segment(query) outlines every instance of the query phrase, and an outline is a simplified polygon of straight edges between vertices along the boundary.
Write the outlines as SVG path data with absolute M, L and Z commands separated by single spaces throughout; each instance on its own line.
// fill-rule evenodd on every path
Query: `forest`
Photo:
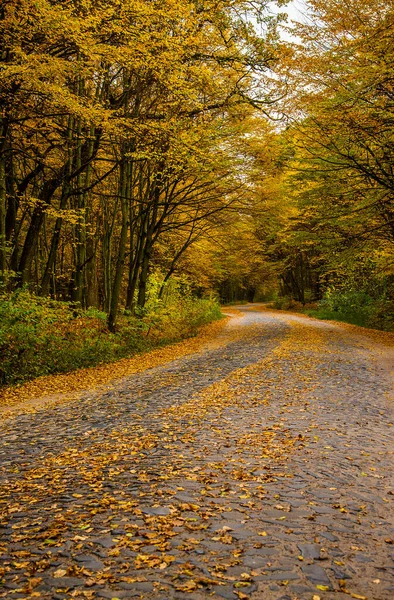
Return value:
M 310 314 L 393 331 L 394 323 L 394 6 L 385 0 L 306 0 L 298 23 L 286 18 L 286 1 L 233 0 L 3 0 L 0 10 L 0 350 L 2 383 L 11 383 L 41 375 L 116 359 L 194 333 L 199 326 L 220 316 L 219 303 L 265 301 L 278 308 L 305 310 Z

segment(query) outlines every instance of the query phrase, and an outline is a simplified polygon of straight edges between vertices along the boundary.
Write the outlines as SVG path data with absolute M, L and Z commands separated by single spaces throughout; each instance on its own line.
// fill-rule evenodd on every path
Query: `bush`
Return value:
M 369 295 L 364 292 L 350 291 L 328 291 L 325 296 L 318 305 L 318 312 L 321 318 L 329 318 L 347 322 L 362 326 L 367 326 L 373 309 L 373 300 Z
M 376 299 L 364 291 L 344 290 L 328 290 L 318 306 L 317 310 L 309 311 L 305 311 L 310 315 L 321 319 L 336 320 L 350 323 L 361 326 L 387 330 L 393 330 L 394 326 L 394 302 L 384 297 Z
M 176 293 L 168 304 L 158 301 L 138 318 L 126 314 L 121 316 L 117 333 L 110 333 L 106 326 L 106 314 L 95 309 L 82 310 L 72 304 L 35 296 L 25 289 L 21 289 L 8 296 L 4 295 L 0 296 L 0 384 L 19 383 L 39 376 L 74 370 L 120 359 L 150 349 L 154 346 L 172 342 L 196 334 L 199 326 L 221 317 L 219 306 L 215 301 L 195 299 L 188 295 L 182 298 Z
M 301 311 L 303 307 L 302 303 L 297 301 L 292 298 L 288 296 L 282 296 L 275 299 L 269 306 L 272 308 L 279 310 L 286 310 Z
M 283 310 L 300 311 L 310 316 L 321 319 L 341 321 L 364 327 L 386 330 L 387 331 L 394 331 L 394 300 L 383 294 L 380 298 L 376 298 L 366 291 L 347 289 L 329 289 L 318 304 L 308 304 L 304 306 L 290 297 L 286 296 L 277 298 L 268 307 Z
M 177 340 L 196 335 L 200 327 L 214 320 L 220 319 L 222 316 L 219 305 L 216 301 L 208 299 L 196 299 L 190 296 L 172 298 L 171 302 L 163 303 L 157 306 L 154 311 L 147 312 L 142 319 L 148 328 L 147 334 L 153 339 L 157 341 L 161 339 L 164 341 Z
M 183 277 L 173 277 L 163 285 L 162 274 L 158 270 L 150 275 L 147 293 L 147 301 L 144 309 L 140 313 L 140 317 L 147 330 L 147 335 L 158 344 L 159 340 L 163 343 L 194 336 L 198 331 L 199 327 L 212 321 L 222 318 L 219 304 L 215 298 L 196 298 L 193 294 L 187 279 Z
M 380 329 L 388 331 L 394 331 L 394 300 L 382 299 L 374 303 L 374 310 L 370 316 L 368 326 L 373 328 Z

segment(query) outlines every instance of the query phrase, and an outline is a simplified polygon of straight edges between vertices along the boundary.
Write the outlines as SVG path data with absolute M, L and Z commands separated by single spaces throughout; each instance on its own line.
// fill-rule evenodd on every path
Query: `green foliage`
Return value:
M 279 296 L 274 300 L 270 306 L 271 307 L 278 310 L 285 310 L 302 311 L 302 304 L 289 296 Z
M 150 349 L 155 346 L 175 341 L 196 334 L 199 326 L 221 317 L 219 306 L 214 301 L 195 299 L 190 295 L 183 298 L 178 294 L 172 298 L 171 304 L 165 305 L 161 301 L 157 301 L 153 310 L 138 318 L 125 314 L 120 320 L 118 330 L 114 333 L 109 332 L 106 326 L 106 314 L 94 309 L 83 311 L 71 303 L 60 302 L 32 295 L 26 288 L 15 292 L 11 295 L 0 295 L 0 380 L 2 384 L 19 383 L 39 376 L 74 370 L 116 360 Z
M 340 290 L 329 290 L 319 304 L 317 310 L 305 311 L 311 316 L 323 319 L 341 321 L 365 327 L 387 330 L 394 330 L 394 302 L 385 297 L 381 297 L 376 299 L 364 291 Z
M 199 327 L 222 317 L 219 305 L 214 298 L 199 299 L 193 296 L 190 284 L 186 277 L 173 277 L 164 284 L 162 276 L 157 270 L 149 277 L 148 298 L 144 312 L 143 321 L 148 327 L 148 333 L 151 339 L 157 340 L 161 338 L 170 341 L 196 335 Z

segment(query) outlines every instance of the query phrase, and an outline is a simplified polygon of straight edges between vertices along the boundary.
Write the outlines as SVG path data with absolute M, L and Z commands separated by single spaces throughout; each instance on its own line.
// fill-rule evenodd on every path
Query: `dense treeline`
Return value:
M 172 258 L 162 266 L 168 279 L 186 248 L 213 224 L 217 224 L 219 214 L 241 200 L 243 183 L 235 141 L 238 126 L 252 106 L 265 106 L 271 101 L 263 84 L 264 73 L 274 62 L 274 19 L 263 21 L 264 2 L 237 0 L 183 0 L 90 2 L 38 0 L 6 0 L 2 5 L 0 19 L 1 52 L 0 193 L 0 273 L 8 288 L 28 284 L 36 293 L 79 303 L 82 307 L 100 306 L 109 314 L 108 325 L 114 330 L 120 303 L 132 312 L 146 303 L 147 280 L 155 247 L 162 238 L 172 245 Z M 252 23 L 264 24 L 265 36 L 258 36 Z
M 192 297 L 214 295 L 224 302 L 277 299 L 277 307 L 320 302 L 319 314 L 385 328 L 394 328 L 394 37 L 394 9 L 383 0 L 362 2 L 337 0 L 308 0 L 305 4 L 307 18 L 291 26 L 293 42 L 280 41 L 276 28 L 282 17 L 269 14 L 267 1 L 233 0 L 111 0 L 105 3 L 87 1 L 5 0 L 0 8 L 0 278 L 5 325 L 0 331 L 0 348 L 14 360 L 15 350 L 27 356 L 23 340 L 37 335 L 36 324 L 51 306 L 54 312 L 48 322 L 74 339 L 79 326 L 68 319 L 87 319 L 86 326 L 99 331 L 98 350 L 82 349 L 78 357 L 82 365 L 90 352 L 98 360 L 127 354 L 142 330 L 146 333 L 172 311 L 182 312 L 180 297 L 185 296 L 192 313 Z M 206 305 L 192 323 L 206 322 L 218 309 Z M 43 297 L 31 313 L 27 293 Z M 67 309 L 45 302 L 47 298 L 70 302 Z M 113 352 L 107 349 L 108 326 L 113 336 Z M 89 306 L 104 312 L 83 313 Z M 30 333 L 15 325 L 23 320 Z M 51 346 L 44 331 L 43 346 Z M 120 313 L 125 321 L 116 328 Z M 180 324 L 172 339 L 180 337 Z
M 294 41 L 282 49 L 277 75 L 278 87 L 282 89 L 282 98 L 277 106 L 278 115 L 282 110 L 282 128 L 269 138 L 266 132 L 254 148 L 256 205 L 260 210 L 253 223 L 254 235 L 261 259 L 261 274 L 264 266 L 277 280 L 277 290 L 284 299 L 276 304 L 287 306 L 294 300 L 303 305 L 312 301 L 320 301 L 320 315 L 350 320 L 365 325 L 394 329 L 394 6 L 382 0 L 369 0 L 365 2 L 334 0 L 309 0 L 306 4 L 306 15 L 291 27 Z
M 285 68 L 292 92 L 286 103 L 293 124 L 285 134 L 287 158 L 287 192 L 297 204 L 297 222 L 290 227 L 287 241 L 292 246 L 290 272 L 299 289 L 289 282 L 298 300 L 304 301 L 302 288 L 308 287 L 317 298 L 324 294 L 324 310 L 331 314 L 346 313 L 363 324 L 394 327 L 394 157 L 394 12 L 393 5 L 382 0 L 371 0 L 361 3 L 350 0 L 344 5 L 337 0 L 310 0 L 308 4 L 309 18 L 294 28 L 300 40 Z M 309 284 L 307 269 L 313 275 Z

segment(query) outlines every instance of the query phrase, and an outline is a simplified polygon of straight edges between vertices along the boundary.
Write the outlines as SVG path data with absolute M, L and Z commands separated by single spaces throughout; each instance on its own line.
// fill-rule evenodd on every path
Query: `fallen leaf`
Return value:
M 53 573 L 53 577 L 58 578 L 59 578 L 63 577 L 67 575 L 67 570 L 63 569 L 58 569 Z

